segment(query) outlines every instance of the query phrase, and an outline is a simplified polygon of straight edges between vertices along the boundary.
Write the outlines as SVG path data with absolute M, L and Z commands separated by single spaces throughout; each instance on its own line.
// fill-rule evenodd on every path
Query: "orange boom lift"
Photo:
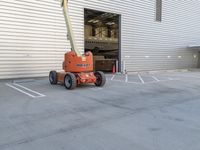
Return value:
M 63 65 L 63 72 L 50 71 L 49 76 L 49 80 L 51 84 L 55 84 L 59 83 L 64 85 L 67 89 L 73 89 L 77 86 L 82 84 L 93 83 L 97 86 L 102 86 L 106 83 L 106 78 L 103 72 L 99 71 L 95 72 L 93 72 L 93 54 L 90 52 L 86 52 L 85 54 L 81 54 L 79 50 L 77 48 L 74 37 L 71 24 L 70 22 L 70 18 L 68 12 L 68 0 L 61 0 L 61 6 L 63 7 L 63 11 L 64 15 L 69 38 L 71 46 L 71 51 L 65 53 Z

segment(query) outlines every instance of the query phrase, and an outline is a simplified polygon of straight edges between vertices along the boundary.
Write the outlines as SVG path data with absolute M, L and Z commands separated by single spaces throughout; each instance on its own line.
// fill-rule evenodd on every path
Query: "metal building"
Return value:
M 200 1 L 166 0 L 147 0 L 143 1 L 135 0 L 69 0 L 71 20 L 78 46 L 83 52 L 85 44 L 84 39 L 84 17 L 85 9 L 111 13 L 119 15 L 119 56 L 118 60 L 120 69 L 124 69 L 124 65 L 127 71 L 140 71 L 149 70 L 172 69 L 197 67 L 198 63 L 198 51 L 188 49 L 188 46 L 194 44 L 200 44 Z M 66 36 L 66 29 L 62 12 L 60 6 L 60 0 L 0 0 L 0 79 L 9 78 L 47 76 L 49 71 L 53 69 L 58 70 L 62 68 L 63 55 L 65 51 L 70 49 L 69 43 Z

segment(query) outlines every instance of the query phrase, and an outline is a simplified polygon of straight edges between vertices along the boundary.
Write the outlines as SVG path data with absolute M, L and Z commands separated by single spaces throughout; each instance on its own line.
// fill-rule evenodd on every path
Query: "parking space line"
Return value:
M 160 80 L 154 76 L 151 77 L 156 81 L 159 82 Z
M 7 83 L 6 85 L 9 87 L 10 87 L 20 92 L 29 96 L 33 98 L 35 98 L 35 96 L 28 93 L 12 85 Z
M 178 79 L 173 79 L 169 80 L 161 80 L 157 81 L 143 82 L 145 83 L 140 82 L 136 82 L 128 81 L 127 83 L 134 84 L 141 85 L 153 84 L 163 82 L 171 81 L 180 80 Z M 121 80 L 120 80 L 115 79 L 111 81 L 114 81 L 124 83 L 125 83 L 127 82 L 125 82 Z
M 182 76 L 178 75 L 180 76 L 175 76 L 181 78 L 181 77 L 186 78 L 194 78 L 199 79 L 200 77 L 200 76 L 186 76 L 180 75 Z
M 116 75 L 114 74 L 111 79 L 112 81 L 114 79 Z
M 19 84 L 15 83 L 13 83 L 13 84 L 26 90 L 36 94 L 40 96 L 36 96 L 39 97 L 45 97 L 46 95 L 40 93 L 32 90 Z
M 137 84 L 142 85 L 142 83 L 140 82 L 136 82 L 128 81 L 127 83 Z
M 165 80 L 161 80 L 157 78 L 157 77 L 153 75 L 149 76 L 150 77 L 154 80 L 146 82 L 145 82 L 142 76 L 138 73 L 137 75 L 139 79 L 139 82 L 129 81 L 128 77 L 129 78 L 128 74 L 125 74 L 125 80 L 123 80 L 115 79 L 116 75 L 114 75 L 112 76 L 111 81 L 114 81 L 123 83 L 127 83 L 140 85 L 149 84 L 163 82 L 172 81 L 179 80 L 178 78 L 174 78 L 166 77 L 166 78 Z
M 103 88 L 97 87 L 93 87 L 89 89 L 92 89 L 90 90 L 96 91 L 103 90 Z
M 12 84 L 6 83 L 7 86 L 12 88 L 16 90 L 17 91 L 29 96 L 29 97 L 36 98 L 45 97 L 46 95 L 40 93 L 32 90 L 28 88 L 18 84 L 14 83 Z M 35 96 L 27 92 L 26 91 L 30 91 L 29 92 L 39 95 L 37 96 Z M 23 90 L 21 89 L 25 89 Z M 25 92 L 24 90 L 25 90 L 26 90 Z M 18 88 L 19 87 L 21 88 Z
M 169 80 L 160 80 L 159 82 L 157 81 L 153 81 L 145 83 L 146 84 L 156 83 L 163 82 L 172 81 L 176 81 L 180 79 L 172 79 L 172 78 Z
M 138 76 L 142 84 L 144 84 L 145 83 L 141 76 L 140 75 L 139 73 Z
M 125 80 L 126 84 L 128 81 L 128 74 L 125 74 L 126 79 Z
M 123 80 L 121 80 L 113 79 L 112 81 L 124 82 L 125 83 Z

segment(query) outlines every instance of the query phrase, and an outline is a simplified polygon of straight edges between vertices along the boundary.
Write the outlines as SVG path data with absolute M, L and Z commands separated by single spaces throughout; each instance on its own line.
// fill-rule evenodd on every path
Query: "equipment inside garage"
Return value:
M 99 70 L 109 72 L 113 71 L 113 69 L 115 70 L 118 65 L 119 55 L 119 15 L 111 13 L 93 10 L 89 9 L 85 9 L 85 52 L 90 51 L 92 51 L 94 60 L 94 66 L 95 70 Z

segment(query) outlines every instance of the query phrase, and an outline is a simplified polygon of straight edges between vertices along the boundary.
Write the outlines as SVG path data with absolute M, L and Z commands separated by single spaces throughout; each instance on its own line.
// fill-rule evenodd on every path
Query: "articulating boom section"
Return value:
M 75 41 L 74 34 L 72 28 L 72 26 L 70 20 L 68 9 L 68 0 L 61 0 L 61 6 L 63 7 L 63 11 L 66 25 L 69 39 L 70 41 L 72 51 L 76 51 L 75 52 L 77 55 L 78 56 L 80 57 L 81 55 L 80 51 L 78 49 Z

